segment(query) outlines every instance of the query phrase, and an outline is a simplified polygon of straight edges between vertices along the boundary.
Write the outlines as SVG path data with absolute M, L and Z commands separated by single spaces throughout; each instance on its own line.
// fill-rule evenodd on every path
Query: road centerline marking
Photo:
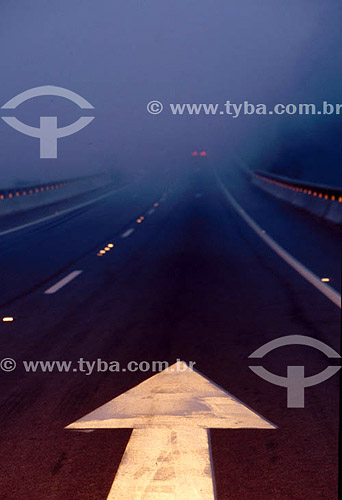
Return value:
M 43 293 L 48 295 L 56 293 L 58 291 L 78 276 L 84 271 L 80 270 L 75 270 L 49 288 Z

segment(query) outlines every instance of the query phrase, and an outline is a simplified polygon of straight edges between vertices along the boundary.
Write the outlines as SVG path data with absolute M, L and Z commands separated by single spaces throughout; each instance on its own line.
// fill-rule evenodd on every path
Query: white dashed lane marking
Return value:
M 134 228 L 131 228 L 129 229 L 123 233 L 121 234 L 121 238 L 126 238 L 130 236 L 135 230 Z
M 54 285 L 45 291 L 44 293 L 49 295 L 52 294 L 56 293 L 58 291 L 78 276 L 84 271 L 81 270 L 77 270 L 72 272 L 65 277 Z

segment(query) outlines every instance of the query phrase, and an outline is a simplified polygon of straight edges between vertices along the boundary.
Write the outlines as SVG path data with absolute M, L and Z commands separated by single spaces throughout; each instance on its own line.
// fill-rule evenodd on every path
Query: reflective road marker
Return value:
M 183 362 L 179 362 L 159 373 L 68 426 L 67 429 L 134 428 L 107 500 L 189 500 L 215 500 L 215 489 L 210 448 L 209 428 L 248 428 L 275 429 L 275 426 L 228 393 L 197 372 L 193 371 Z
M 76 270 L 67 275 L 67 276 L 48 289 L 43 293 L 48 294 L 53 294 L 60 290 L 62 288 L 67 284 L 78 276 L 84 271 L 81 270 Z

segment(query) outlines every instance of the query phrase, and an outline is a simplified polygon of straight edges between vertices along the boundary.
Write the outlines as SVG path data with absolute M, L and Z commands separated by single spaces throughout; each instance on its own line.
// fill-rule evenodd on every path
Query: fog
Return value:
M 16 182 L 33 182 L 88 174 L 110 168 L 118 169 L 131 177 L 149 170 L 185 164 L 193 148 L 205 147 L 213 162 L 235 169 L 234 158 L 238 155 L 253 168 L 262 168 L 323 182 L 338 182 L 341 157 L 341 116 L 244 116 L 234 119 L 230 116 L 173 116 L 168 109 L 168 103 L 223 103 L 227 100 L 238 103 L 247 100 L 254 104 L 342 102 L 341 85 L 342 60 L 340 0 L 261 0 L 154 0 L 58 0 L 0 0 L 1 106 L 20 92 L 40 85 L 55 85 L 72 90 L 88 100 L 95 108 L 93 122 L 77 134 L 58 140 L 58 159 L 39 159 L 39 140 L 20 134 L 0 120 L 0 187 Z M 39 116 L 58 116 L 59 126 L 67 125 L 83 114 L 75 105 L 62 98 L 35 98 L 21 105 L 13 114 L 29 125 L 39 126 Z M 155 117 L 146 111 L 146 103 L 155 99 L 164 103 L 164 111 Z

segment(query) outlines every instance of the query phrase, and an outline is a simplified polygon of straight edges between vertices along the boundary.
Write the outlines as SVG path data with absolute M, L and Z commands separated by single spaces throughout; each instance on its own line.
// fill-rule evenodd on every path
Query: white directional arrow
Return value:
M 67 429 L 134 428 L 107 500 L 215 500 L 215 493 L 210 446 L 209 428 L 247 428 L 276 429 L 274 425 L 206 378 L 188 367 L 184 362 L 179 362 L 159 373 L 68 426 Z

